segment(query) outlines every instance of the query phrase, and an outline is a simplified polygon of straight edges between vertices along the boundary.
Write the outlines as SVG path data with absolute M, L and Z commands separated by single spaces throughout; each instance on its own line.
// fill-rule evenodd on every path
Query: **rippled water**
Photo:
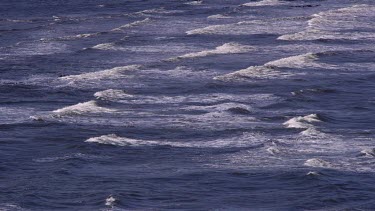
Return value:
M 375 210 L 375 146 L 374 142 L 375 94 L 375 2 L 371 0 L 205 0 L 201 1 L 181 0 L 94 0 L 57 1 L 25 0 L 17 1 L 3 0 L 0 4 L 0 210 L 143 210 L 147 209 L 226 210 L 339 210 L 346 209 Z

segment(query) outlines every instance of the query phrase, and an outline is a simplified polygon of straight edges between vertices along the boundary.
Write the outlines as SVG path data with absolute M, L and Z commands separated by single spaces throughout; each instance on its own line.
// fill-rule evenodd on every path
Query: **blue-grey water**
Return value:
M 375 1 L 368 0 L 85 0 L 47 1 L 43 0 L 0 0 L 0 210 L 268 210 L 375 210 Z

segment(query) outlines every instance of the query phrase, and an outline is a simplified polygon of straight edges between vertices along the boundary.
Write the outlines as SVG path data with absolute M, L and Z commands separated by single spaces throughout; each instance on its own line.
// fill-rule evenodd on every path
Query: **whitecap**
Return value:
M 258 144 L 265 141 L 265 137 L 263 135 L 255 133 L 245 133 L 242 135 L 237 137 L 227 138 L 212 140 L 206 141 L 208 140 L 194 141 L 175 141 L 153 140 L 149 140 L 133 139 L 125 137 L 121 137 L 114 134 L 105 135 L 97 137 L 90 138 L 85 141 L 91 143 L 96 143 L 108 145 L 120 146 L 124 147 L 129 146 L 163 146 L 195 148 L 212 148 L 235 147 L 242 147 L 251 146 L 255 144 Z
M 85 73 L 77 75 L 72 75 L 61 77 L 59 78 L 62 80 L 78 81 L 91 80 L 111 79 L 115 79 L 123 77 L 123 74 L 130 71 L 138 70 L 141 67 L 138 65 L 129 65 L 127 66 L 122 66 L 104 70 L 100 71 L 94 72 Z
M 100 91 L 95 93 L 94 95 L 97 99 L 106 100 L 116 100 L 128 98 L 132 98 L 135 96 L 126 93 L 122 90 L 108 89 L 109 90 Z
M 149 18 L 145 18 L 145 19 L 138 21 L 133 22 L 128 24 L 123 25 L 117 28 L 110 30 L 113 31 L 123 31 L 125 29 L 130 28 L 144 24 L 149 22 L 152 20 Z
M 213 15 L 206 17 L 209 19 L 225 19 L 232 18 L 230 16 L 219 14 L 215 14 L 217 15 Z
M 285 19 L 268 19 L 260 20 L 242 21 L 235 23 L 227 24 L 211 25 L 206 27 L 190 30 L 185 33 L 188 35 L 208 34 L 229 35 L 241 35 L 264 34 L 273 34 L 278 33 L 276 34 L 290 33 L 291 31 L 296 32 L 300 31 L 306 24 L 303 18 L 299 17 L 298 18 L 294 17 L 290 17 Z
M 183 4 L 192 5 L 200 5 L 204 2 L 200 0 L 194 0 L 189 2 L 187 2 Z
M 301 54 L 303 55 L 292 56 L 268 62 L 261 66 L 252 66 L 248 68 L 244 69 L 220 76 L 214 77 L 214 80 L 230 81 L 233 80 L 258 79 L 275 79 L 286 78 L 299 75 L 304 75 L 307 73 L 301 72 L 294 72 L 282 71 L 281 67 L 282 68 L 299 69 L 312 68 L 316 68 L 333 69 L 337 66 L 317 62 L 318 54 L 312 53 Z
M 292 56 L 273 61 L 266 63 L 265 66 L 272 66 L 280 68 L 296 68 L 300 69 L 307 68 L 320 68 L 331 69 L 335 67 L 327 64 L 315 62 L 319 59 L 318 54 L 312 53 L 301 54 L 303 55 Z
M 106 50 L 114 50 L 115 48 L 114 43 L 100 43 L 102 44 L 98 44 L 90 48 L 93 48 L 91 49 Z
M 307 27 L 302 31 L 294 33 L 290 33 L 283 35 L 278 38 L 280 40 L 308 40 L 327 39 L 331 39 L 335 40 L 340 39 L 352 40 L 375 39 L 375 35 L 371 32 L 363 31 L 363 29 L 368 30 L 368 29 L 373 30 L 374 28 L 372 19 L 375 17 L 375 6 L 367 5 L 363 5 L 354 5 L 350 7 L 330 10 L 316 14 L 312 15 L 310 20 L 307 23 Z
M 105 201 L 105 205 L 108 206 L 114 207 L 112 206 L 114 206 L 116 201 L 117 201 L 116 198 L 115 198 L 111 195 L 107 197 Z
M 53 111 L 53 113 L 57 114 L 58 116 L 62 116 L 79 115 L 86 114 L 105 113 L 112 113 L 117 111 L 118 110 L 102 107 L 98 106 L 96 101 L 87 101 L 89 102 L 79 103 L 75 105 L 69 106 L 59 109 Z
M 362 156 L 371 157 L 375 157 L 375 148 L 370 148 L 372 149 L 365 149 L 360 152 L 360 153 Z
M 313 123 L 317 123 L 321 122 L 317 114 L 310 114 L 310 115 L 294 117 L 287 121 L 282 124 L 288 128 L 309 128 L 313 127 Z
M 283 72 L 276 69 L 276 68 L 264 66 L 251 66 L 251 67 L 233 72 L 234 73 L 229 73 L 224 75 L 218 76 L 216 76 L 212 79 L 216 80 L 225 81 L 231 81 L 235 80 L 235 81 L 239 80 L 258 79 L 275 79 L 286 78 L 294 75 L 284 72 Z
M 327 134 L 324 133 L 319 131 L 315 128 L 313 127 L 311 127 L 301 132 L 300 133 L 301 137 L 302 136 L 313 138 L 323 138 L 327 137 Z
M 276 146 L 272 146 L 268 148 L 267 147 L 266 151 L 271 154 L 274 155 L 276 155 L 280 153 L 281 152 Z
M 305 166 L 316 167 L 327 168 L 331 168 L 332 166 L 332 164 L 331 163 L 319 158 L 311 158 L 313 159 L 308 159 L 304 164 Z
M 144 145 L 148 146 L 153 145 L 157 145 L 160 143 L 156 141 L 148 141 L 144 140 L 132 139 L 124 137 L 120 137 L 114 134 L 110 134 L 108 135 L 104 135 L 99 137 L 95 137 L 87 139 L 85 142 L 94 143 L 104 144 L 107 145 L 126 146 L 140 146 Z
M 170 59 L 172 60 L 189 58 L 193 58 L 204 57 L 213 55 L 228 54 L 236 54 L 245 53 L 254 50 L 255 48 L 251 46 L 247 45 L 242 45 L 238 43 L 230 42 L 232 43 L 226 43 L 222 45 L 217 47 L 213 50 L 207 50 L 199 52 L 194 53 L 190 53 Z
M 243 6 L 255 7 L 262 6 L 272 6 L 285 4 L 285 2 L 281 2 L 278 0 L 260 0 L 262 1 L 255 2 L 251 2 L 243 4 Z
M 313 171 L 308 172 L 306 175 L 309 176 L 319 176 L 320 175 L 319 172 Z

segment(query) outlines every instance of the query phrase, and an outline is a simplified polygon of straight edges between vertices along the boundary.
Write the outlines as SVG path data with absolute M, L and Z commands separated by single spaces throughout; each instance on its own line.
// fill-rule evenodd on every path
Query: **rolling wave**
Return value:
M 194 53 L 190 53 L 174 58 L 168 59 L 171 60 L 185 59 L 192 58 L 204 57 L 208 56 L 224 54 L 235 54 L 246 53 L 255 49 L 254 47 L 246 45 L 242 45 L 237 43 L 232 43 L 234 42 L 230 43 L 226 43 L 222 45 L 217 47 L 213 50 L 207 50 L 199 52 Z
M 69 106 L 59 109 L 53 111 L 53 113 L 59 116 L 59 117 L 66 116 L 73 116 L 87 114 L 107 113 L 112 113 L 116 112 L 116 110 L 99 106 L 96 101 L 87 101 L 89 102 L 79 103 L 75 105 Z
M 124 77 L 124 73 L 131 71 L 140 70 L 138 69 L 142 66 L 136 65 L 129 65 L 127 66 L 123 66 L 94 72 L 85 73 L 77 75 L 72 75 L 60 77 L 60 80 L 73 81 L 78 81 L 93 80 L 112 79 L 117 79 L 123 77 Z
M 311 20 L 308 21 L 308 25 L 306 29 L 300 32 L 289 34 L 282 35 L 277 39 L 282 40 L 314 40 L 325 39 L 336 40 L 340 39 L 347 40 L 369 40 L 375 39 L 374 31 L 375 27 L 370 23 L 375 17 L 375 7 L 370 5 L 356 5 L 349 7 L 340 9 L 330 10 L 325 12 L 321 12 L 313 15 Z

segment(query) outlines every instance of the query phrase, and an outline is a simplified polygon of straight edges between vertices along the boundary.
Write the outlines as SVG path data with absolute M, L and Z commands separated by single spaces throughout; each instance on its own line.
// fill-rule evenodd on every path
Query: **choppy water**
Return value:
M 178 0 L 77 0 L 73 1 L 1 0 L 0 8 L 0 210 L 143 210 L 147 209 L 226 210 L 240 209 L 265 210 L 375 210 L 375 128 L 375 2 L 371 0 L 206 0 L 200 1 Z

